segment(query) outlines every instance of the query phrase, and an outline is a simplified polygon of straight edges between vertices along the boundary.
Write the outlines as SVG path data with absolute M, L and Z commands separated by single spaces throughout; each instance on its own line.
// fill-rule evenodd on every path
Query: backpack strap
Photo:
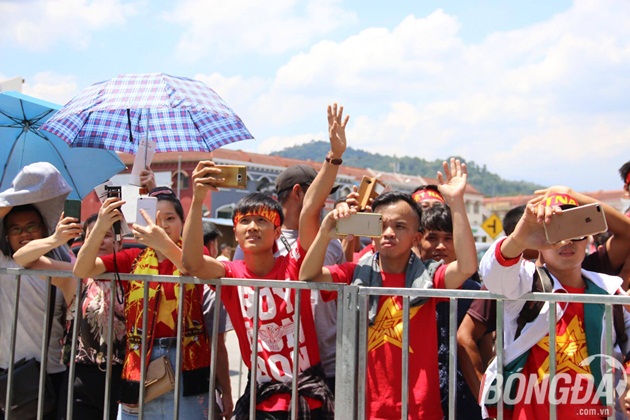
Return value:
M 545 303 L 544 301 L 527 301 L 521 310 L 517 319 L 517 328 L 514 339 L 517 340 L 526 324 L 531 322 L 536 319 Z M 532 287 L 531 292 L 541 292 L 548 293 L 553 290 L 553 283 L 549 274 L 545 267 L 536 267 L 532 282 Z

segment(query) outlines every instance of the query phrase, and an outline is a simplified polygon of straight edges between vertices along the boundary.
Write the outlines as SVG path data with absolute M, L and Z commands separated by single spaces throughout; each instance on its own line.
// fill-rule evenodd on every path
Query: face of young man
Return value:
M 419 219 L 417 213 L 411 208 L 409 204 L 403 201 L 399 201 L 392 204 L 382 205 L 373 211 L 376 213 L 381 213 L 383 217 L 383 232 L 380 238 L 374 240 L 374 247 L 379 251 L 382 258 L 390 258 L 407 257 L 413 246 L 418 243 L 419 235 L 418 231 L 419 225 Z
M 453 234 L 448 232 L 433 230 L 427 230 L 420 240 L 420 248 L 421 258 L 425 261 L 431 259 L 437 261 L 443 260 L 447 264 L 455 260 L 456 258 L 453 241 Z
M 544 261 L 549 268 L 562 271 L 566 270 L 579 269 L 585 257 L 586 253 L 587 240 L 583 240 L 581 241 L 575 241 L 556 249 L 547 249 L 541 251 Z
M 6 232 L 12 252 L 15 252 L 29 242 L 35 239 L 40 239 L 44 237 L 44 226 L 43 221 L 38 213 L 33 210 L 29 210 L 7 215 L 6 225 L 7 227 Z
M 270 220 L 260 215 L 250 214 L 240 218 L 234 228 L 235 237 L 244 252 L 254 252 L 267 251 L 273 249 L 273 246 L 281 231 L 280 227 L 276 227 Z

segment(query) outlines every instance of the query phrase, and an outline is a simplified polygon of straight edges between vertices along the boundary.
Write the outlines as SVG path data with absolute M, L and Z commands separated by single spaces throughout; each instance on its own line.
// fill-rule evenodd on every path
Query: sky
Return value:
M 347 128 L 348 146 L 381 154 L 418 157 L 431 160 L 460 156 L 508 179 L 529 181 L 544 185 L 566 185 L 581 191 L 621 189 L 618 167 L 630 159 L 630 0 L 435 1 L 319 0 L 230 1 L 203 0 L 0 0 L 0 81 L 18 76 L 25 78 L 23 93 L 63 105 L 88 85 L 126 73 L 162 73 L 199 79 L 215 90 L 243 120 L 255 139 L 226 146 L 264 154 L 312 140 L 327 140 L 326 105 L 337 101 L 351 118 Z

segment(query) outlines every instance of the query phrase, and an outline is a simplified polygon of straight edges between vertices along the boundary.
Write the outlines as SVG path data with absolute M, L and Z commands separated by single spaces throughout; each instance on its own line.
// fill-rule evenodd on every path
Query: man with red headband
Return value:
M 224 277 L 271 280 L 297 280 L 301 263 L 317 232 L 320 212 L 334 184 L 343 153 L 346 149 L 345 128 L 349 117 L 343 118 L 343 108 L 336 105 L 328 107 L 329 132 L 331 149 L 321 169 L 307 191 L 300 217 L 300 226 L 297 244 L 288 255 L 274 257 L 277 248 L 276 241 L 280 236 L 284 218 L 281 205 L 270 197 L 261 193 L 250 194 L 238 202 L 233 214 L 234 231 L 236 239 L 244 254 L 243 260 L 221 262 L 202 254 L 201 218 L 203 201 L 208 191 L 216 191 L 221 184 L 220 171 L 211 161 L 201 161 L 192 174 L 194 191 L 189 214 L 184 227 L 182 263 L 189 273 L 203 279 L 211 279 Z M 262 287 L 257 290 L 262 302 L 259 309 L 257 345 L 257 374 L 255 387 L 257 418 L 274 419 L 286 419 L 291 408 L 291 385 L 293 381 L 293 352 L 297 342 L 299 355 L 298 372 L 299 418 L 333 418 L 333 396 L 324 381 L 311 305 L 310 290 L 300 291 L 300 336 L 294 336 L 296 289 Z M 255 313 L 254 313 L 256 290 L 250 286 L 223 286 L 221 295 L 239 340 L 239 344 L 244 363 L 251 369 Z M 237 402 L 234 414 L 237 419 L 248 417 L 250 394 L 250 384 Z
M 606 417 L 612 413 L 616 402 L 607 400 L 607 391 L 623 391 L 626 385 L 615 380 L 606 382 L 607 366 L 620 367 L 625 355 L 630 354 L 630 344 L 627 339 L 617 342 L 616 331 L 612 331 L 615 353 L 621 360 L 610 360 L 604 353 L 603 345 L 606 341 L 605 309 L 603 304 L 559 303 L 556 310 L 556 376 L 549 381 L 550 343 L 548 322 L 550 305 L 545 303 L 536 318 L 530 322 L 522 322 L 520 315 L 526 300 L 506 300 L 504 306 L 504 365 L 503 378 L 497 376 L 496 358 L 489 366 L 482 382 L 480 397 L 483 406 L 496 406 L 498 398 L 497 387 L 503 386 L 503 405 L 514 419 L 548 418 L 550 402 L 556 405 L 558 419 L 586 419 Z M 480 273 L 489 291 L 515 299 L 531 291 L 534 276 L 549 277 L 554 292 L 580 294 L 616 294 L 620 292 L 621 278 L 582 269 L 587 243 L 586 238 L 563 241 L 557 244 L 550 244 L 546 241 L 543 223 L 549 223 L 554 214 L 580 204 L 575 197 L 551 190 L 527 203 L 525 212 L 512 233 L 494 243 L 484 256 L 480 264 Z M 522 254 L 527 249 L 539 250 L 545 265 L 537 270 L 535 263 L 523 259 Z M 630 333 L 630 316 L 625 312 L 625 335 Z M 547 392 L 552 383 L 556 383 L 556 394 L 548 396 Z
M 622 165 L 619 171 L 621 178 L 624 183 L 623 189 L 624 189 L 626 199 L 630 198 L 630 161 L 629 161 Z M 624 212 L 626 216 L 630 217 L 630 205 L 627 204 Z
M 430 207 L 434 204 L 438 203 L 445 204 L 445 200 L 439 191 L 438 186 L 433 184 L 428 184 L 417 187 L 412 193 L 412 197 L 415 202 L 419 203 L 423 208 Z

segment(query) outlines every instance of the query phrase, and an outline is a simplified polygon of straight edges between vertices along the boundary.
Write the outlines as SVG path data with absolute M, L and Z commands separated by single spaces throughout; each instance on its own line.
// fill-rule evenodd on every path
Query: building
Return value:
M 231 213 L 237 201 L 247 193 L 257 191 L 273 194 L 275 178 L 286 168 L 296 164 L 308 164 L 320 171 L 325 156 L 319 161 L 305 161 L 230 149 L 217 149 L 211 153 L 197 152 L 175 152 L 155 154 L 151 165 L 159 184 L 168 183 L 178 194 L 187 215 L 192 197 L 192 186 L 190 180 L 193 171 L 200 160 L 211 159 L 217 164 L 234 164 L 247 166 L 248 190 L 230 189 L 221 189 L 220 192 L 209 195 L 204 203 L 205 215 L 218 225 L 226 237 L 231 237 Z M 436 184 L 436 179 L 385 172 L 377 172 L 370 169 L 358 168 L 341 165 L 337 179 L 340 188 L 327 202 L 326 209 L 330 210 L 337 198 L 345 196 L 352 191 L 353 186 L 358 186 L 363 176 L 377 177 L 392 190 L 411 192 L 419 185 Z M 483 221 L 483 195 L 473 187 L 468 185 L 465 199 L 471 224 L 474 230 L 480 231 L 479 227 Z M 135 222 L 135 206 L 133 202 L 138 193 L 138 187 L 124 187 L 123 194 L 130 208 L 125 214 L 128 222 Z M 100 201 L 94 192 L 84 199 L 82 209 L 83 219 L 99 210 Z M 133 155 L 119 154 L 121 158 L 128 168 L 119 175 L 113 178 L 114 183 L 126 186 L 134 159 Z

